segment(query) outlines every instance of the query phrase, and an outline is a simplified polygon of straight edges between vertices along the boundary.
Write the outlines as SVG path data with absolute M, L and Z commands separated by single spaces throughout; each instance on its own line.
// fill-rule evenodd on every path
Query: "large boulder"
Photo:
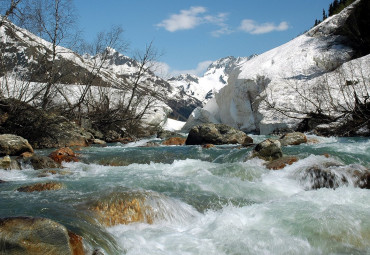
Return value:
M 15 134 L 24 137 L 31 144 L 33 148 L 50 148 L 68 146 L 88 146 L 88 141 L 93 138 L 92 134 L 86 131 L 64 117 L 49 113 L 29 105 L 23 102 L 13 99 L 0 99 L 0 116 L 6 116 L 1 119 L 0 133 L 7 134 Z
M 22 137 L 16 135 L 10 134 L 3 134 L 1 135 L 0 136 L 0 155 L 19 155 L 25 152 L 29 152 L 33 153 L 33 149 L 32 147 L 27 140 Z
M 307 139 L 306 135 L 300 132 L 291 132 L 293 133 L 288 133 L 280 137 L 279 140 L 281 144 L 281 146 L 294 145 L 298 145 L 303 143 L 307 143 Z
M 252 153 L 252 155 L 268 161 L 275 160 L 282 157 L 283 155 L 281 148 L 281 144 L 279 140 L 273 139 L 267 139 L 261 142 L 262 143 L 257 144 Z
M 248 136 L 243 132 L 231 127 L 224 124 L 220 124 L 206 123 L 208 124 L 203 124 L 192 127 L 186 140 L 186 145 L 194 145 L 213 144 L 217 145 L 228 144 L 244 144 L 248 142 L 251 143 L 253 142 L 253 139 Z
M 1 254 L 14 255 L 35 255 L 42 254 L 65 255 L 81 255 L 85 254 L 83 250 L 82 238 L 66 229 L 63 225 L 49 219 L 43 218 L 17 217 L 7 218 L 0 219 L 0 248 Z

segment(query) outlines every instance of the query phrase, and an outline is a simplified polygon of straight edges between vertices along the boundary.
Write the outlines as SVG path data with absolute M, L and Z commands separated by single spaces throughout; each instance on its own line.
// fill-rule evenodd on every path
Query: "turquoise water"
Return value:
M 249 158 L 251 150 L 234 146 L 219 146 L 209 149 L 203 149 L 199 146 L 163 146 L 148 148 L 139 147 L 147 141 L 125 145 L 113 144 L 106 147 L 89 147 L 80 151 L 80 163 L 64 163 L 66 173 L 39 178 L 39 172 L 32 169 L 17 171 L 0 170 L 0 179 L 9 182 L 0 184 L 0 217 L 17 216 L 36 216 L 54 219 L 84 237 L 86 248 L 90 250 L 99 247 L 107 254 L 370 254 L 370 191 L 353 187 L 350 183 L 335 189 L 307 190 L 307 183 L 301 181 L 301 172 L 311 166 L 332 163 L 347 165 L 359 165 L 370 168 L 370 139 L 360 138 L 323 138 L 315 137 L 320 143 L 284 147 L 284 154 L 298 156 L 301 160 L 279 171 L 270 171 L 265 168 L 262 160 Z M 156 216 L 153 220 L 153 224 L 137 223 L 107 227 L 100 225 L 93 214 L 86 209 L 91 202 L 130 192 L 142 193 L 147 197 L 148 205 L 155 209 Z M 16 192 L 19 186 L 43 181 L 60 181 L 66 186 L 63 190 L 28 193 Z M 262 141 L 265 136 L 252 136 L 256 142 Z M 50 151 L 38 151 L 44 155 Z M 327 159 L 323 153 L 332 155 Z

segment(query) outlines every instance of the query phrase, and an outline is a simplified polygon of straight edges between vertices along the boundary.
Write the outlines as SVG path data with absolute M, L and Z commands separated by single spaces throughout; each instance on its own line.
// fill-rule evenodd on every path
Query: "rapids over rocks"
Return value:
M 83 148 L 79 153 L 80 162 L 63 163 L 64 169 L 48 174 L 30 168 L 23 170 L 0 170 L 0 214 L 0 218 L 20 216 L 45 217 L 62 224 L 75 233 L 83 237 L 86 253 L 91 255 L 93 250 L 98 249 L 105 254 L 296 254 L 370 254 L 370 190 L 357 188 L 350 176 L 344 181 L 341 169 L 353 168 L 367 171 L 370 166 L 370 140 L 366 138 L 327 138 L 307 136 L 317 142 L 283 147 L 283 154 L 297 156 L 299 160 L 281 170 L 268 170 L 261 159 L 249 157 L 253 148 L 240 148 L 234 145 L 219 145 L 207 149 L 200 146 L 161 146 L 143 147 L 148 141 L 151 145 L 161 143 L 160 139 L 150 139 L 128 144 L 110 144 L 106 147 L 95 146 Z M 325 168 L 330 170 L 332 176 L 339 176 L 332 188 L 317 188 L 317 181 L 307 177 L 307 169 Z M 41 182 L 55 182 L 63 184 L 61 189 L 27 193 L 17 191 L 20 187 Z M 267 137 L 252 135 L 255 144 L 262 141 Z M 37 150 L 40 155 L 48 155 L 51 150 Z

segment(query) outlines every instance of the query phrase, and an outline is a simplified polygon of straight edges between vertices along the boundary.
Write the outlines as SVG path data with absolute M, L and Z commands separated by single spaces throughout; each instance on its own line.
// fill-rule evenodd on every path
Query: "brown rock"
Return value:
M 68 231 L 69 241 L 70 244 L 72 249 L 72 254 L 75 255 L 85 255 L 85 253 L 83 247 L 83 241 L 82 243 L 83 238 L 80 236 L 70 231 Z
M 249 147 L 253 145 L 253 139 L 251 137 L 247 136 L 242 144 L 242 147 Z
M 25 152 L 21 154 L 20 157 L 23 158 L 29 158 L 33 156 L 35 154 L 30 152 L 29 152 Z
M 41 218 L 19 217 L 15 217 L 13 218 L 6 218 L 0 219 L 0 248 L 1 254 L 14 255 L 36 255 L 40 254 L 65 255 L 85 255 L 80 249 L 83 241 L 77 235 L 73 234 L 69 235 L 68 230 L 62 225 L 49 219 Z
M 39 183 L 31 185 L 21 187 L 17 189 L 17 191 L 22 192 L 37 192 L 49 190 L 59 190 L 63 188 L 65 186 L 61 183 L 54 182 L 51 182 L 47 183 Z
M 52 152 L 49 156 L 52 159 L 56 162 L 58 163 L 67 162 L 77 162 L 79 161 L 76 155 L 73 151 L 73 150 L 68 147 L 64 147 Z
M 281 146 L 294 145 L 298 145 L 303 143 L 307 143 L 307 139 L 306 135 L 300 132 L 294 132 L 292 133 L 288 133 L 280 137 L 279 140 L 281 144 Z
M 146 205 L 146 194 L 138 192 L 123 192 L 121 193 L 114 193 L 109 195 L 108 197 L 96 202 L 91 206 L 90 205 L 90 210 L 96 212 L 98 216 L 98 220 L 105 226 L 112 226 L 120 224 L 128 224 L 136 222 L 142 222 L 152 224 L 153 222 L 153 215 L 154 211 L 150 206 Z
M 293 156 L 286 156 L 272 161 L 266 164 L 266 168 L 273 170 L 279 170 L 285 168 L 285 166 L 290 165 L 299 160 L 297 157 Z
M 166 140 L 161 144 L 165 145 L 185 145 L 186 138 L 178 137 L 172 137 Z
M 37 155 L 36 154 L 29 158 L 26 158 L 25 162 L 29 162 L 35 170 L 42 169 L 57 168 L 61 168 L 61 164 L 55 161 L 49 157 Z
M 203 144 L 202 147 L 203 148 L 207 149 L 212 148 L 216 145 L 210 144 Z

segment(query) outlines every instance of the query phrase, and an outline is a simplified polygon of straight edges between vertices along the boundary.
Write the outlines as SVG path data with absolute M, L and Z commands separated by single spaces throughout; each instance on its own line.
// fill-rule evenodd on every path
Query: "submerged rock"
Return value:
M 31 145 L 29 144 L 27 140 L 22 137 L 16 135 L 10 134 L 4 134 L 0 135 L 0 155 L 19 155 L 25 152 L 28 152 L 33 153 L 33 149 Z
M 213 148 L 215 145 L 211 144 L 204 144 L 203 143 L 202 148 L 207 149 Z
M 298 161 L 299 160 L 298 157 L 292 156 L 285 156 L 280 158 L 279 158 L 267 163 L 266 166 L 266 168 L 273 170 L 279 170 L 284 168 L 288 165 L 292 165 L 293 163 Z
M 169 138 L 162 143 L 164 145 L 185 145 L 186 138 L 180 137 L 172 137 L 170 138 Z
M 31 255 L 42 254 L 65 255 L 84 255 L 85 253 L 83 249 L 82 239 L 83 238 L 69 231 L 62 225 L 49 219 L 43 218 L 17 217 L 12 218 L 4 218 L 0 219 L 0 250 L 2 254 L 13 255 Z
M 35 170 L 41 169 L 56 168 L 61 168 L 61 164 L 55 161 L 49 157 L 38 155 L 33 155 L 33 156 L 24 160 L 26 163 L 29 162 Z
M 157 192 L 138 190 L 128 190 L 122 191 L 122 188 L 120 191 L 108 193 L 95 201 L 90 202 L 81 206 L 86 206 L 90 211 L 95 212 L 98 221 L 105 226 L 112 226 L 120 224 L 128 224 L 138 222 L 150 224 L 154 223 L 154 222 L 163 220 L 172 221 L 178 219 L 184 220 L 185 217 L 193 217 L 194 210 L 177 201 Z
M 67 162 L 77 162 L 79 161 L 76 154 L 75 154 L 73 150 L 68 147 L 63 147 L 65 148 L 61 148 L 54 151 L 50 154 L 49 153 L 49 157 L 53 160 L 58 163 Z
M 115 193 L 111 194 L 106 198 L 101 199 L 101 200 L 94 203 L 89 209 L 97 213 L 99 222 L 105 226 L 114 226 L 120 224 L 128 224 L 136 222 L 142 222 L 152 224 L 153 222 L 153 208 L 145 204 L 146 194 L 138 192 L 125 192 L 121 193 Z
M 37 183 L 32 185 L 24 186 L 21 187 L 17 189 L 17 191 L 22 192 L 37 192 L 51 190 L 59 190 L 63 188 L 65 186 L 61 183 L 55 182 L 49 182 L 47 183 Z
M 281 144 L 281 146 L 294 145 L 298 145 L 303 143 L 307 143 L 307 139 L 306 135 L 300 132 L 294 132 L 292 133 L 288 133 L 280 137 L 279 140 Z
M 261 142 L 262 143 L 257 144 L 252 153 L 252 157 L 257 157 L 268 161 L 275 160 L 282 157 L 283 155 L 281 148 L 281 144 L 279 140 L 273 139 L 267 139 Z
M 246 142 L 246 140 L 253 143 L 253 139 L 247 136 L 244 132 L 223 124 L 215 124 L 209 123 L 195 126 L 191 129 L 188 136 L 186 140 L 186 145 L 192 145 L 213 144 L 217 145 L 228 144 L 242 144 Z
M 300 180 L 308 189 L 331 188 L 335 189 L 341 186 L 346 186 L 350 185 L 356 187 L 366 189 L 370 189 L 370 170 L 360 165 L 354 164 L 345 166 L 339 165 L 331 165 L 327 166 L 323 165 L 319 166 L 313 166 L 307 169 L 305 169 L 301 175 Z

